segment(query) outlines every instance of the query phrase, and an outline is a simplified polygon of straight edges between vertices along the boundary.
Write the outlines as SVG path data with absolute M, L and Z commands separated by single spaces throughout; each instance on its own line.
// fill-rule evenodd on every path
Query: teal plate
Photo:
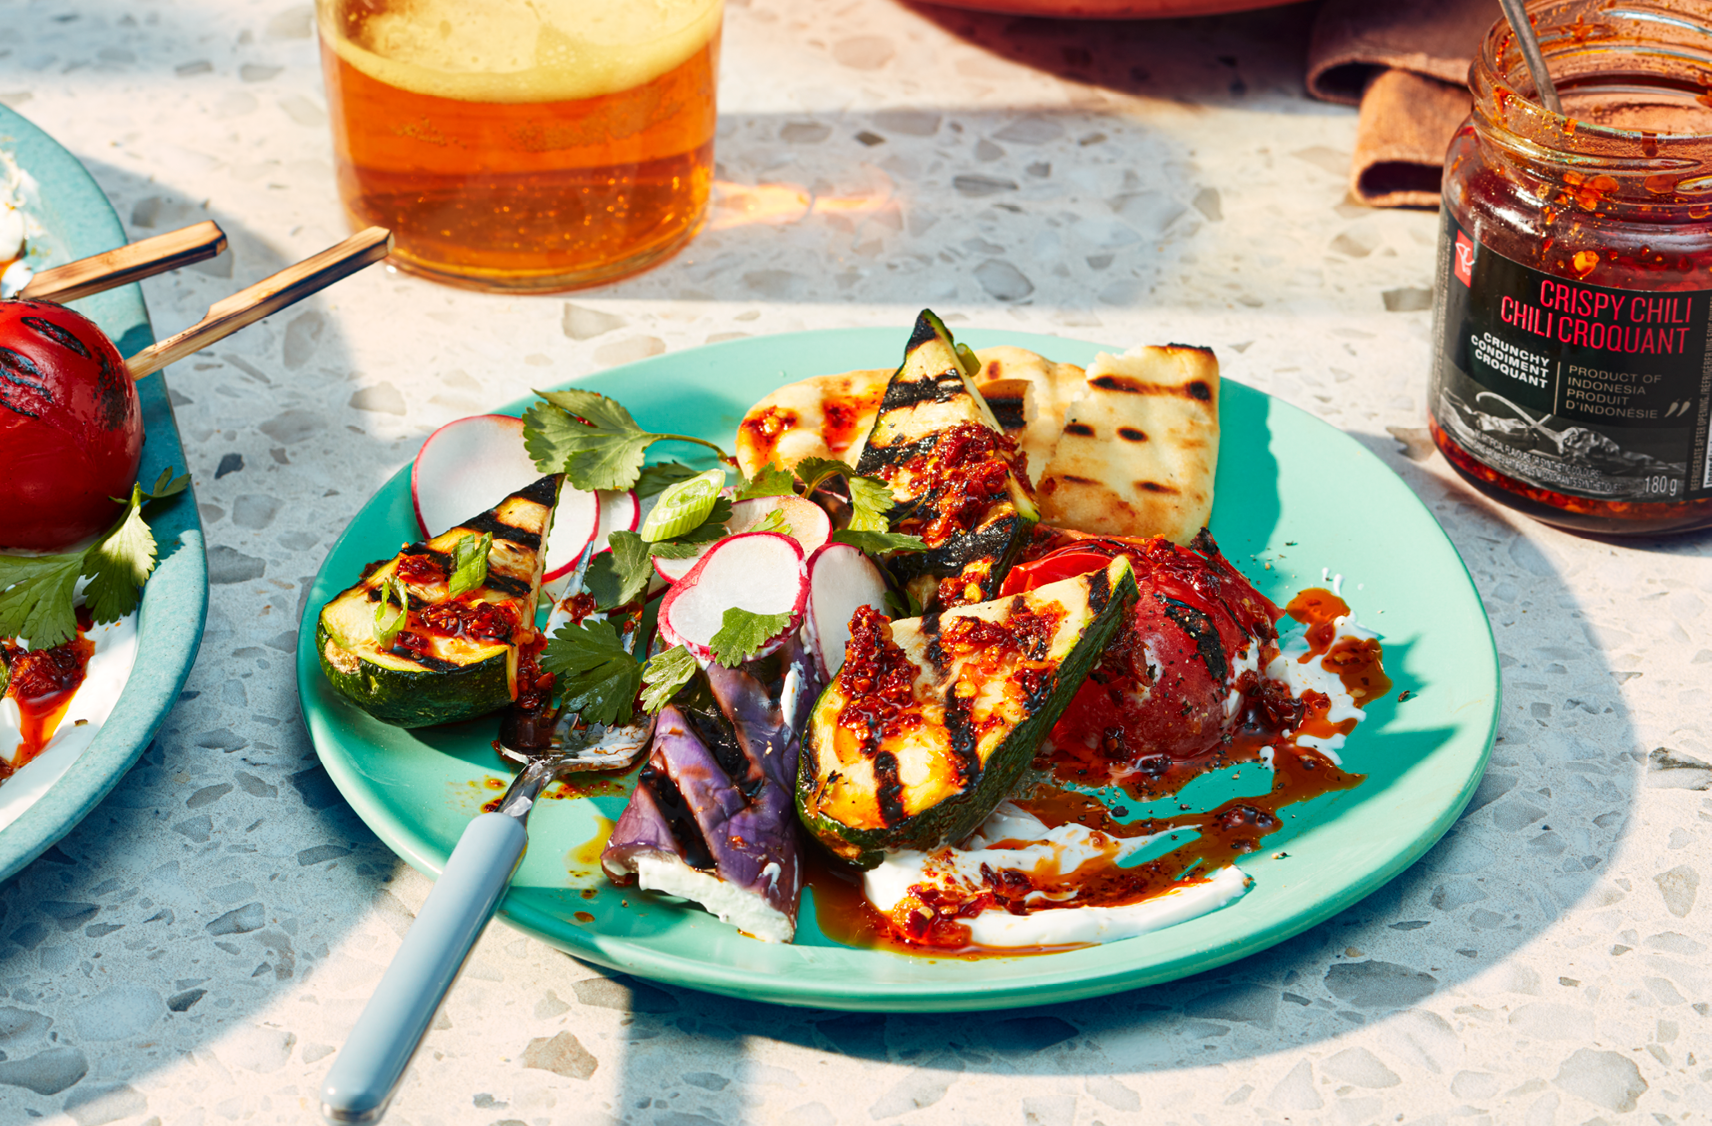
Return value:
M 1179 978 L 1260 951 L 1327 918 L 1382 886 L 1422 856 L 1454 821 L 1478 783 L 1496 730 L 1500 684 L 1490 627 L 1466 570 L 1436 522 L 1399 478 L 1344 433 L 1261 393 L 1226 380 L 1213 531 L 1227 555 L 1277 601 L 1322 582 L 1322 567 L 1346 576 L 1344 592 L 1361 620 L 1383 634 L 1387 669 L 1411 699 L 1376 703 L 1343 752 L 1347 767 L 1368 776 L 1357 788 L 1290 807 L 1287 826 L 1240 863 L 1256 886 L 1228 908 L 1150 935 L 1061 953 L 967 960 L 924 958 L 840 945 L 822 936 L 806 896 L 795 945 L 764 944 L 682 903 L 609 885 L 596 870 L 598 847 L 626 801 L 622 793 L 585 795 L 543 804 L 531 818 L 531 846 L 500 909 L 506 923 L 592 962 L 638 976 L 753 1000 L 859 1010 L 930 1011 L 985 1009 L 1071 1000 Z M 377 723 L 333 693 L 319 669 L 313 641 L 318 607 L 356 580 L 363 566 L 416 537 L 407 466 L 376 494 L 335 545 L 312 589 L 299 635 L 298 674 L 303 711 L 315 746 L 333 781 L 368 825 L 408 863 L 437 875 L 466 822 L 510 778 L 491 748 L 496 719 L 412 732 Z M 890 366 L 901 356 L 908 327 L 830 330 L 726 342 L 627 365 L 578 382 L 621 400 L 645 428 L 699 436 L 727 445 L 749 404 L 782 383 L 827 371 Z M 1087 364 L 1101 346 L 1045 336 L 968 329 L 958 337 L 976 347 L 1013 343 L 1065 362 Z
M 173 706 L 194 662 L 200 644 L 208 601 L 207 565 L 193 493 L 188 490 L 174 500 L 150 507 L 148 517 L 159 546 L 160 562 L 145 588 L 138 619 L 138 654 L 131 675 L 108 720 L 68 772 L 0 833 L 0 882 L 13 875 L 66 834 L 98 804 L 137 760 Z M 24 196 L 24 209 L 46 232 L 30 242 L 28 260 L 36 270 L 126 245 L 124 228 L 104 194 L 77 159 L 21 116 L 0 106 L 0 145 L 36 183 Z M 139 478 L 152 483 L 169 465 L 182 473 L 186 464 L 163 378 L 149 377 L 138 384 L 146 436 Z M 132 284 L 71 303 L 72 307 L 94 320 L 128 357 L 155 340 L 139 287 Z

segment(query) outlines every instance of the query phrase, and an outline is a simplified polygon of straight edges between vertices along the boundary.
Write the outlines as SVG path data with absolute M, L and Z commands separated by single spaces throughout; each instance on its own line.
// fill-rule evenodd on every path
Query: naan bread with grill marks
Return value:
M 788 469 L 807 457 L 831 458 L 854 463 L 878 413 L 879 406 L 893 370 L 855 370 L 837 375 L 815 376 L 780 387 L 753 405 L 739 426 L 735 442 L 737 459 L 745 475 L 751 477 L 773 461 Z
M 1133 348 L 1120 357 L 1102 353 L 1086 371 L 1083 391 L 1065 411 L 1062 434 L 1036 487 L 1044 523 L 1096 533 L 1133 536 L 1162 535 L 1176 543 L 1187 543 L 1209 520 L 1217 462 L 1219 379 L 1217 361 L 1210 349 L 1174 344 Z

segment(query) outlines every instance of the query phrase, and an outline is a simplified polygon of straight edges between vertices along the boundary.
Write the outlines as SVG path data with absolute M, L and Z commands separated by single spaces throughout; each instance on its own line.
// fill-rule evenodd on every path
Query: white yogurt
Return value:
M 1300 697 L 1309 690 L 1323 693 L 1330 702 L 1326 718 L 1334 724 L 1351 718 L 1361 722 L 1367 716 L 1344 685 L 1339 674 L 1324 667 L 1322 659 L 1312 656 L 1304 625 L 1298 625 L 1279 637 L 1279 654 L 1267 666 L 1266 677 L 1286 683 L 1293 696 Z M 1342 765 L 1338 752 L 1345 744 L 1345 735 L 1338 733 L 1328 737 L 1299 734 L 1294 740 L 1298 745 L 1318 751 L 1337 765 Z M 1379 635 L 1361 626 L 1353 614 L 1335 618 L 1332 624 L 1335 632 L 1332 648 L 1345 639 L 1374 639 Z
M 1066 876 L 1086 866 L 1120 865 L 1162 835 L 1119 839 L 1074 823 L 1051 828 L 1008 801 L 1000 806 L 966 842 L 931 854 L 906 850 L 893 853 L 864 877 L 864 894 L 877 909 L 888 913 L 918 886 L 937 886 L 948 890 L 972 892 L 982 888 L 981 869 L 1020 871 L 1044 879 Z M 1239 898 L 1252 882 L 1235 867 L 1225 867 L 1203 883 L 1184 886 L 1132 905 L 1040 909 L 1020 916 L 995 907 L 962 922 L 969 927 L 972 943 L 992 947 L 1029 947 L 1108 942 L 1152 932 L 1203 915 Z M 1005 840 L 1032 841 L 1024 848 L 994 848 L 990 845 Z M 1026 899 L 1044 904 L 1046 893 L 1035 890 Z
M 0 299 L 10 299 L 32 279 L 33 272 L 23 259 L 29 238 L 39 236 L 42 231 L 24 209 L 24 194 L 35 192 L 35 181 L 21 170 L 8 153 L 0 150 Z
M 49 742 L 40 753 L 0 785 L 0 830 L 8 826 L 48 791 L 69 769 L 91 743 L 113 711 L 134 664 L 137 647 L 136 612 L 117 622 L 95 626 L 86 635 L 95 645 L 85 677 Z M 10 764 L 16 760 L 22 748 L 19 707 L 7 697 L 0 705 L 0 758 Z

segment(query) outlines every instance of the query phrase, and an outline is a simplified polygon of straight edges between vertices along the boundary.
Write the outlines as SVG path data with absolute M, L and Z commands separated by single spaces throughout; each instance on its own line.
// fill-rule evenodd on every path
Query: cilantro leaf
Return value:
M 597 609 L 608 610 L 630 603 L 645 592 L 653 573 L 648 542 L 635 532 L 615 531 L 608 536 L 611 551 L 594 556 L 585 577 L 585 589 L 596 598 Z
M 914 535 L 848 528 L 834 532 L 830 538 L 834 542 L 849 544 L 871 555 L 879 555 L 895 552 L 920 552 L 928 550 L 924 540 Z
M 605 620 L 565 625 L 553 635 L 539 657 L 540 668 L 555 675 L 565 709 L 580 713 L 585 724 L 612 724 L 628 722 L 633 713 L 635 698 L 642 685 L 643 666 L 625 649 L 613 624 Z
M 405 583 L 394 575 L 380 589 L 381 597 L 374 609 L 376 643 L 383 649 L 389 647 L 408 621 L 409 595 Z M 389 615 L 390 604 L 394 599 L 399 604 L 396 612 Z
M 525 415 L 525 448 L 542 473 L 564 473 L 571 486 L 586 490 L 606 489 L 621 490 L 630 488 L 640 476 L 645 448 L 661 438 L 635 427 L 633 421 L 628 427 L 607 429 L 586 425 L 551 402 L 535 404 Z
M 790 536 L 794 535 L 793 529 L 786 519 L 782 509 L 776 508 L 767 512 L 761 520 L 746 530 L 748 532 L 772 532 Z
M 846 479 L 853 511 L 848 527 L 851 531 L 866 532 L 884 532 L 888 530 L 887 513 L 894 507 L 894 500 L 889 486 L 879 479 L 851 474 Z
M 794 471 L 797 478 L 804 485 L 803 494 L 807 496 L 828 479 L 835 476 L 843 477 L 853 474 L 853 467 L 847 463 L 833 459 L 813 457 L 801 459 L 795 467 Z
M 143 495 L 146 500 L 158 500 L 173 496 L 184 491 L 188 486 L 191 479 L 189 475 L 175 476 L 172 467 L 166 467 L 161 473 L 152 489 L 143 491 Z
M 795 476 L 770 462 L 760 470 L 756 475 L 739 486 L 736 491 L 736 499 L 741 500 L 764 496 L 790 496 L 796 493 Z
M 650 658 L 644 667 L 642 675 L 643 688 L 641 699 L 644 710 L 650 714 L 656 714 L 666 705 L 682 686 L 688 682 L 700 667 L 695 659 L 683 645 L 677 645 Z
M 155 568 L 157 544 L 141 513 L 145 503 L 182 493 L 189 485 L 189 476 L 175 476 L 170 468 L 163 471 L 150 491 L 135 483 L 120 518 L 91 546 L 81 553 L 23 557 L 0 555 L 0 636 L 26 640 L 39 649 L 62 644 L 76 635 L 75 597 L 78 578 L 89 577 L 82 597 L 96 623 L 116 621 L 133 611 L 140 600 L 140 588 Z
M 115 527 L 85 552 L 80 572 L 91 579 L 84 591 L 84 600 L 96 624 L 117 621 L 135 609 L 140 599 L 140 589 L 155 567 L 157 544 L 141 513 L 144 494 L 139 484 L 134 486 L 125 514 Z
M 669 461 L 643 468 L 633 489 L 637 497 L 641 499 L 658 494 L 677 482 L 697 476 L 699 471 L 678 462 Z
M 575 388 L 559 391 L 537 393 L 546 401 L 598 429 L 643 431 L 629 412 L 616 400 L 596 392 Z
M 34 647 L 44 648 L 60 644 L 74 636 L 76 628 L 73 596 L 85 556 L 79 553 L 23 557 L 0 555 L 0 636 L 29 640 Z
M 652 557 L 678 560 L 692 558 L 701 552 L 706 545 L 695 543 L 687 543 L 675 541 L 659 541 L 651 544 L 649 550 Z
M 721 448 L 703 439 L 685 435 L 654 433 L 642 429 L 621 403 L 595 392 L 576 389 L 539 393 L 543 398 L 524 414 L 525 448 L 542 473 L 563 473 L 572 486 L 587 490 L 603 489 L 620 490 L 633 488 L 641 480 L 644 452 L 653 443 L 664 440 L 684 441 L 708 447 L 729 464 L 730 460 Z
M 489 556 L 493 541 L 493 534 L 489 532 L 478 536 L 471 534 L 456 541 L 453 552 L 453 569 L 448 586 L 450 596 L 454 598 L 465 592 L 480 588 L 487 580 Z
M 734 668 L 753 657 L 768 641 L 777 636 L 789 623 L 792 616 L 787 613 L 766 615 L 754 613 L 738 607 L 730 607 L 724 611 L 721 628 L 710 638 L 709 646 L 718 662 L 724 667 Z

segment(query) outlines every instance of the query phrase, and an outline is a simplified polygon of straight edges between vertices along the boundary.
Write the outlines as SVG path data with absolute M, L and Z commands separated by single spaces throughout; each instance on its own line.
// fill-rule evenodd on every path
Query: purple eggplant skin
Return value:
M 732 670 L 713 664 L 659 714 L 647 764 L 600 860 L 613 882 L 629 883 L 643 866 L 658 872 L 669 864 L 666 890 L 695 900 L 755 935 L 787 941 L 792 937 L 800 898 L 802 840 L 792 797 L 802 731 L 820 688 L 813 660 L 795 636 L 773 656 Z M 745 894 L 761 902 L 744 905 Z

